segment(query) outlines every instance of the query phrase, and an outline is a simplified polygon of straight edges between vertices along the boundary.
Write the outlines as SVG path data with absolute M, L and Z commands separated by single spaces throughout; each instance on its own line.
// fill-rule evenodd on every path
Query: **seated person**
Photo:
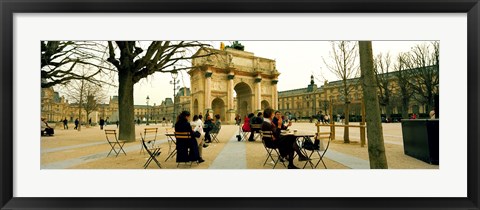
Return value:
M 250 127 L 253 124 L 262 124 L 263 122 L 263 116 L 262 112 L 259 112 L 256 117 L 252 117 L 250 120 Z M 249 141 L 255 141 L 254 138 L 255 132 L 259 133 L 258 132 L 261 130 L 258 128 L 251 128 L 251 133 L 249 139 Z
M 293 163 L 294 149 L 294 145 L 296 140 L 296 136 L 290 135 L 280 136 L 281 126 L 282 122 L 280 117 L 279 122 L 278 120 L 279 126 L 275 125 L 273 122 L 273 110 L 272 108 L 265 109 L 263 114 L 264 116 L 264 121 L 262 124 L 262 131 L 272 131 L 273 135 L 273 145 L 278 148 L 281 156 L 283 157 L 287 157 L 289 163 L 288 165 L 288 169 L 299 169 Z
M 251 120 L 254 116 L 253 112 L 252 114 L 251 112 L 249 115 L 245 117 L 243 126 L 242 127 L 242 131 L 245 132 L 249 132 L 251 131 L 250 122 L 250 118 Z
M 204 127 L 203 129 L 205 133 L 205 143 L 211 143 L 212 141 L 210 134 L 210 133 L 214 127 L 215 126 L 212 119 L 210 115 L 206 115 L 206 119 L 204 123 Z
M 177 117 L 177 121 L 175 124 L 175 132 L 189 132 L 191 137 L 189 140 L 183 139 L 179 139 L 176 141 L 177 157 L 176 162 L 182 162 L 197 161 L 198 163 L 205 162 L 202 158 L 199 153 L 199 148 L 197 142 L 195 138 L 193 129 L 189 122 L 190 113 L 188 111 L 184 111 Z
M 285 121 L 283 116 L 281 112 L 276 110 L 275 115 L 273 119 L 273 123 L 278 126 L 278 120 L 281 119 L 282 119 L 282 124 L 281 126 L 282 130 L 285 130 L 292 125 L 292 124 L 291 120 L 287 125 L 285 125 L 286 121 Z
M 237 114 L 235 118 L 236 125 L 240 125 L 241 121 L 241 119 L 240 115 Z
M 196 137 L 197 142 L 199 146 L 199 151 L 201 158 L 202 156 L 202 148 L 206 148 L 207 146 L 204 142 L 205 137 L 205 133 L 203 128 L 204 126 L 202 119 L 202 115 L 194 115 L 194 117 L 193 119 L 190 123 L 194 132 L 198 132 L 197 131 L 200 133 L 200 137 Z
M 41 135 L 43 136 L 45 132 L 45 135 L 52 136 L 54 133 L 54 129 L 49 126 L 45 118 L 41 118 Z
M 279 127 L 281 131 L 282 130 L 287 130 L 289 126 L 293 125 L 292 124 L 291 120 L 286 126 L 283 122 L 285 122 L 281 112 L 280 111 L 276 111 L 275 114 L 275 118 L 274 116 L 273 121 L 274 125 Z M 293 147 L 299 158 L 298 160 L 300 161 L 304 161 L 311 160 L 305 156 L 300 150 L 300 149 L 296 142 L 294 142 Z
M 221 123 L 220 118 L 222 117 L 218 114 L 216 114 L 215 117 L 215 123 L 211 131 L 209 132 L 212 133 L 218 133 L 220 131 L 221 127 Z

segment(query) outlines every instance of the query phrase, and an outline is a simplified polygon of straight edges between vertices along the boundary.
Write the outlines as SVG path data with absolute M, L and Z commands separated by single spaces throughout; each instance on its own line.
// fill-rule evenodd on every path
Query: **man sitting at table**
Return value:
M 288 169 L 299 169 L 293 163 L 294 150 L 293 146 L 295 142 L 296 138 L 292 135 L 280 136 L 281 126 L 277 126 L 273 123 L 273 109 L 269 108 L 266 108 L 263 113 L 264 117 L 264 121 L 262 124 L 262 131 L 272 131 L 273 135 L 273 144 L 279 149 L 281 157 L 285 157 L 289 160 Z M 279 124 L 281 125 L 282 123 L 281 119 L 278 120 Z

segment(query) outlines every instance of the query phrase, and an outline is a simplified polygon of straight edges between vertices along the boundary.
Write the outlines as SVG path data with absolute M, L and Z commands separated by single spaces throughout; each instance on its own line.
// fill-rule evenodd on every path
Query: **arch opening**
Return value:
M 252 90 L 249 85 L 243 82 L 242 82 L 235 85 L 234 90 L 236 94 L 236 98 L 237 114 L 238 114 L 243 117 L 247 115 L 252 112 L 253 105 L 253 99 Z

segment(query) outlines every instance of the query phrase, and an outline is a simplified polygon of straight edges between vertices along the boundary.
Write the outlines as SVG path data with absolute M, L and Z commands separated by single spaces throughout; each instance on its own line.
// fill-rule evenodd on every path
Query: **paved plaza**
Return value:
M 113 155 L 107 157 L 110 147 L 106 140 L 104 131 L 97 126 L 87 128 L 83 126 L 81 131 L 74 130 L 71 124 L 69 130 L 65 130 L 57 126 L 54 137 L 41 137 L 41 169 L 143 169 L 143 165 L 149 156 L 141 151 L 140 134 L 147 127 L 159 127 L 156 144 L 162 148 L 160 156 L 158 157 L 163 169 L 177 169 L 177 164 L 174 157 L 165 161 L 169 153 L 174 149 L 174 145 L 169 144 L 165 135 L 165 129 L 171 125 L 152 124 L 148 126 L 144 125 L 136 125 L 136 141 L 125 144 L 124 148 L 127 155 L 120 154 L 117 158 Z M 254 142 L 237 142 L 238 126 L 232 125 L 223 125 L 218 137 L 221 143 L 211 143 L 208 147 L 203 149 L 203 158 L 205 162 L 198 164 L 180 164 L 179 169 L 270 169 L 274 166 L 272 161 L 263 166 L 266 156 L 266 152 L 259 138 Z M 360 132 L 358 128 L 350 128 L 350 144 L 343 144 L 343 128 L 336 128 L 336 140 L 331 143 L 324 159 L 328 169 L 369 169 L 367 146 L 360 147 Z M 439 165 L 432 165 L 404 154 L 401 127 L 400 123 L 383 124 L 386 153 L 389 169 L 438 169 Z M 293 123 L 291 129 L 296 129 L 300 132 L 315 133 L 317 129 L 313 123 L 303 122 Z M 147 169 L 159 169 L 153 161 Z M 303 167 L 305 162 L 294 161 L 298 167 Z M 105 129 L 117 129 L 115 125 L 108 125 Z M 286 169 L 282 164 L 278 164 L 276 169 Z M 323 164 L 319 164 L 317 169 L 324 170 Z M 325 131 L 327 127 L 321 127 Z

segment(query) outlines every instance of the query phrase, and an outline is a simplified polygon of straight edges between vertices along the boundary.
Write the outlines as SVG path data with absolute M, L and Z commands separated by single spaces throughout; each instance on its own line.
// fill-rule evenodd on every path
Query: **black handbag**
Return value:
M 202 134 L 198 131 L 195 131 L 194 133 L 194 137 L 199 138 L 201 135 Z
M 314 144 L 310 138 L 305 138 L 303 144 L 303 148 L 305 148 L 307 150 L 317 150 L 319 149 L 319 145 Z

